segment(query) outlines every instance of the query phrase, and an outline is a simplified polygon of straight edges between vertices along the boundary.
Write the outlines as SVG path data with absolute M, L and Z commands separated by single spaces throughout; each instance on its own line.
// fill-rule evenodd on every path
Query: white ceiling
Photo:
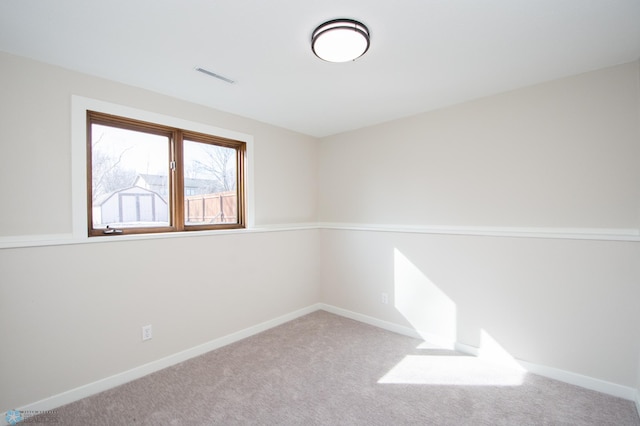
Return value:
M 640 0 L 306 0 L 226 0 L 1 0 L 0 5 L 0 50 L 144 88 L 318 137 L 354 129 L 533 84 L 633 60 L 640 58 Z M 371 33 L 371 49 L 355 62 L 336 64 L 321 61 L 312 54 L 309 41 L 312 31 L 324 21 L 342 17 L 357 19 L 367 25 Z M 197 65 L 238 81 L 231 85 L 194 71 Z

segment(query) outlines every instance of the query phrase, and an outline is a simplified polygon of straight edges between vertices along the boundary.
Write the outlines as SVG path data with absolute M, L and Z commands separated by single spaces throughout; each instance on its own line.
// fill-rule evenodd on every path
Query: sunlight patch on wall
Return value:
M 526 371 L 510 353 L 505 350 L 486 330 L 482 329 L 480 335 L 481 341 L 478 353 L 478 358 L 486 362 L 487 362 L 521 371 Z
M 418 333 L 426 340 L 447 347 L 452 347 L 456 339 L 456 304 L 398 249 L 394 249 L 394 301 L 396 309 L 404 316 Z
M 501 367 L 470 356 L 450 356 L 408 355 L 379 380 L 378 384 L 401 384 L 434 385 L 483 386 L 517 386 L 522 385 L 525 372 L 515 369 Z

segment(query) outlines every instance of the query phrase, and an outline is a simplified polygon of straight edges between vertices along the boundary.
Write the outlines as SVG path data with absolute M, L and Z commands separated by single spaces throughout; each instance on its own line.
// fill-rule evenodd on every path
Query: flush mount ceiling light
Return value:
M 363 24 L 357 21 L 349 19 L 336 19 L 324 23 L 316 28 L 312 35 L 312 49 L 315 55 L 324 60 L 330 62 L 345 62 L 354 60 L 360 57 L 368 50 L 370 43 L 370 36 L 368 28 Z

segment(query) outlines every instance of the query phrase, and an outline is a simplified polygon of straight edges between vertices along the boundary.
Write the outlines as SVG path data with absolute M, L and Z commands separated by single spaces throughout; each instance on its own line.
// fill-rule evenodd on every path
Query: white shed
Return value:
M 153 191 L 140 187 L 135 186 L 128 188 L 113 192 L 107 195 L 93 205 L 93 221 L 95 225 L 101 225 L 115 224 L 124 225 L 134 223 L 138 224 L 159 222 L 164 223 L 168 223 L 168 205 L 161 195 Z

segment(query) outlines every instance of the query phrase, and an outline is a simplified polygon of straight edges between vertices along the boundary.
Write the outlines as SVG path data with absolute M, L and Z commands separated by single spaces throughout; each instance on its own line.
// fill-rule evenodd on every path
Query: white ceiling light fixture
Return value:
M 352 61 L 362 56 L 369 49 L 370 43 L 370 34 L 368 28 L 363 24 L 357 21 L 350 19 L 336 19 L 324 23 L 316 28 L 313 32 L 311 42 L 313 51 L 315 55 L 324 60 L 330 62 L 345 62 Z

